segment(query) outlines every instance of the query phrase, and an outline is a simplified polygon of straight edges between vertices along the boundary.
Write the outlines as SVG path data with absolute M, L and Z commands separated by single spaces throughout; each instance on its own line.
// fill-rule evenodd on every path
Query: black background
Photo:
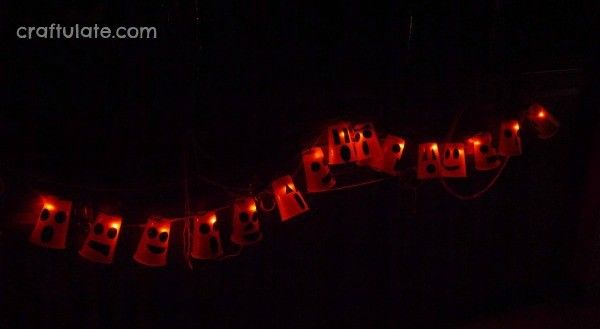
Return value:
M 5 83 L 0 124 L 2 155 L 1 315 L 8 327 L 73 326 L 94 328 L 103 326 L 158 327 L 195 325 L 248 327 L 273 326 L 430 327 L 457 326 L 511 312 L 543 308 L 547 313 L 595 304 L 594 294 L 576 278 L 587 266 L 574 264 L 574 259 L 594 251 L 577 249 L 584 187 L 594 166 L 589 157 L 599 146 L 590 141 L 596 120 L 590 71 L 597 58 L 594 24 L 595 6 L 582 2 L 457 1 L 368 4 L 294 1 L 278 4 L 256 1 L 246 3 L 143 1 L 40 3 L 26 1 L 3 5 L 1 16 L 7 48 L 0 73 Z M 67 251 L 54 252 L 26 243 L 35 218 L 32 205 L 38 193 L 55 193 L 94 208 L 123 214 L 127 224 L 143 223 L 148 215 L 178 216 L 183 212 L 182 182 L 187 164 L 193 211 L 230 204 L 231 195 L 202 178 L 209 178 L 234 190 L 264 190 L 273 178 L 296 171 L 301 150 L 311 144 L 329 123 L 341 119 L 374 122 L 380 134 L 393 133 L 407 137 L 411 149 L 419 142 L 444 139 L 457 112 L 463 113 L 456 135 L 496 129 L 500 119 L 515 117 L 534 99 L 543 103 L 562 121 L 561 131 L 552 139 L 543 141 L 524 134 L 524 155 L 511 161 L 496 187 L 480 199 L 466 203 L 450 197 L 435 180 L 421 184 L 416 192 L 394 179 L 365 188 L 305 197 L 313 211 L 283 226 L 270 213 L 263 216 L 265 240 L 236 257 L 215 263 L 197 264 L 194 272 L 184 268 L 179 237 L 171 241 L 170 265 L 162 269 L 143 268 L 130 260 L 140 233 L 136 228 L 125 229 L 112 267 L 85 262 L 75 254 L 85 234 L 85 225 L 73 223 Z M 157 26 L 157 40 L 23 40 L 15 38 L 16 27 L 46 25 L 51 23 Z M 485 184 L 491 175 L 471 171 L 472 177 L 458 188 L 471 191 Z M 337 169 L 348 176 L 353 167 Z M 556 90 L 577 91 L 558 95 Z

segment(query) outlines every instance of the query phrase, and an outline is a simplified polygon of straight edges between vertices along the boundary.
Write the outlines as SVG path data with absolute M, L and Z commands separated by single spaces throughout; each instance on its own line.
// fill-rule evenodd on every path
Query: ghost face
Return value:
M 441 168 L 441 172 L 443 177 L 466 177 L 466 164 L 465 155 L 464 144 L 460 143 L 447 143 L 442 145 Z
M 402 170 L 400 161 L 405 147 L 405 140 L 401 138 L 392 135 L 388 135 L 384 141 L 382 149 L 383 155 L 382 161 L 379 165 L 379 167 L 374 167 L 374 169 L 379 170 L 391 175 L 398 175 Z
M 354 125 L 354 135 L 355 149 L 358 161 L 358 165 L 370 165 L 377 166 L 382 160 L 382 150 L 376 133 L 372 124 L 370 123 Z
M 353 131 L 348 123 L 340 123 L 336 125 L 328 127 L 328 147 L 329 159 L 328 163 L 331 165 L 349 163 L 357 160 L 353 139 Z
M 328 190 L 335 186 L 335 180 L 332 176 L 328 165 L 324 164 L 324 155 L 322 149 L 319 147 L 315 147 L 303 152 L 303 162 L 308 192 L 315 192 Z
M 440 173 L 440 163 L 439 152 L 438 148 L 437 143 L 426 143 L 422 144 L 419 144 L 419 151 L 417 179 L 430 179 L 434 178 L 439 177 Z
M 543 106 L 538 104 L 534 104 L 528 109 L 527 114 L 527 119 L 531 122 L 533 126 L 536 131 L 539 138 L 546 139 L 551 137 L 557 132 L 560 125 L 557 119 L 546 110 Z
M 243 246 L 249 245 L 259 241 L 262 239 L 262 234 L 260 231 L 260 224 L 255 200 L 251 197 L 248 197 L 239 199 L 234 202 L 234 212 L 232 222 L 232 233 L 230 239 L 233 243 Z
M 117 216 L 111 216 L 103 214 L 99 214 L 95 223 L 92 227 L 91 231 L 79 252 L 81 256 L 91 261 L 108 264 L 112 263 L 117 244 L 119 234 L 122 221 L 122 218 Z
M 222 247 L 220 241 L 220 234 L 218 228 L 216 212 L 210 211 L 200 216 L 194 217 L 192 247 L 191 256 L 196 259 L 201 259 L 205 260 L 210 259 L 215 259 L 221 257 L 223 253 Z
M 499 148 L 498 150 L 500 155 L 509 156 L 519 155 L 522 153 L 521 144 L 521 140 L 519 134 L 519 129 L 520 127 L 518 121 L 514 120 L 502 122 L 500 129 L 499 142 Z
M 135 261 L 144 265 L 151 266 L 162 266 L 166 265 L 168 252 L 170 228 L 170 221 L 158 219 L 150 218 L 147 223 L 143 234 L 138 245 L 136 252 L 133 257 Z
M 53 197 L 43 197 L 44 204 L 40 213 L 33 231 L 30 237 L 30 242 L 43 247 L 55 249 L 65 249 L 72 205 L 71 201 L 60 200 Z
M 309 208 L 302 196 L 296 188 L 290 176 L 285 176 L 275 180 L 272 184 L 273 191 L 278 206 L 282 221 L 285 221 L 291 218 L 309 210 Z
M 496 150 L 492 145 L 492 137 L 490 133 L 482 133 L 484 134 L 479 134 L 469 139 L 471 141 L 473 149 L 473 154 L 475 161 L 475 166 L 476 170 L 482 171 L 489 170 L 499 167 L 501 163 L 496 152 Z

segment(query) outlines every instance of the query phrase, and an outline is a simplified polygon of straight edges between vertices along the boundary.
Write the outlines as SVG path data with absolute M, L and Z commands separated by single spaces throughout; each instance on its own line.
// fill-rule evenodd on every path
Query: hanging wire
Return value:
M 311 194 L 323 193 L 332 192 L 346 190 L 348 190 L 364 186 L 366 186 L 378 183 L 387 180 L 391 179 L 389 178 L 378 178 L 380 179 L 376 179 L 368 181 L 350 185 L 339 187 L 335 187 L 328 190 L 320 191 L 314 191 L 312 192 L 306 191 L 302 193 Z
M 439 180 L 443 188 L 451 195 L 458 199 L 465 201 L 472 200 L 480 197 L 492 188 L 498 180 L 500 176 L 504 170 L 507 164 L 510 157 L 506 156 L 503 160 L 502 164 L 488 184 L 482 188 L 482 189 L 471 194 L 462 194 L 455 191 L 452 187 L 447 184 L 447 182 L 443 176 L 440 176 Z M 461 110 L 457 112 L 447 134 L 446 141 L 452 140 L 461 118 L 464 112 L 464 108 L 461 108 Z
M 264 205 L 264 198 L 260 196 L 266 195 L 270 195 L 272 198 L 274 194 L 270 191 L 266 190 L 258 193 L 256 198 L 259 202 L 259 205 L 262 211 L 265 212 L 270 212 L 274 210 L 276 206 L 276 204 L 277 203 L 273 202 L 271 207 L 270 208 L 266 208 Z
M 197 173 L 195 176 L 195 178 L 202 180 L 202 181 L 220 189 L 226 193 L 230 196 L 236 198 L 242 195 L 243 192 L 247 193 L 249 189 L 245 188 L 234 187 L 223 184 L 215 180 L 200 174 L 201 170 L 199 155 L 199 150 L 201 149 L 197 143 L 193 134 L 189 134 L 191 135 L 190 139 L 192 144 L 192 154 Z M 214 159 L 214 156 L 209 158 Z M 207 154 L 204 151 L 203 154 Z
M 191 211 L 190 200 L 188 178 L 188 155 L 187 157 L 188 148 L 186 148 L 187 140 L 184 139 L 182 147 L 183 168 L 184 176 L 183 184 L 184 198 L 184 213 L 186 217 L 191 215 Z M 188 219 L 184 219 L 183 240 L 184 260 L 185 258 L 186 263 L 190 269 L 193 269 L 193 265 L 190 258 L 191 249 L 190 240 L 191 231 L 190 226 L 190 222 Z
M 480 190 L 472 194 L 468 195 L 461 194 L 453 190 L 442 177 L 440 181 L 445 190 L 453 196 L 458 199 L 467 201 L 468 200 L 472 200 L 477 198 L 481 196 L 494 186 L 497 181 L 508 163 L 509 157 L 507 156 L 504 160 L 501 166 L 496 173 L 490 182 L 484 187 Z

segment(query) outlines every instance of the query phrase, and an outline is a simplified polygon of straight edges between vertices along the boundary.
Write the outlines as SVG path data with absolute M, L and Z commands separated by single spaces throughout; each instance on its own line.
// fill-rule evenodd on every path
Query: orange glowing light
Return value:
M 544 111 L 542 110 L 541 109 L 538 113 L 538 118 L 544 118 L 546 115 Z
M 249 209 L 253 212 L 255 212 L 257 209 L 255 204 L 252 204 Z
M 472 144 L 476 145 L 480 145 L 482 143 L 478 140 L 476 140 L 472 142 L 474 143 Z
M 517 122 L 513 127 L 514 130 L 519 130 L 520 128 L 519 124 Z
M 210 219 L 210 223 L 213 225 L 216 223 L 217 219 L 216 215 L 213 215 Z
M 50 204 L 44 204 L 44 208 L 50 211 L 51 211 L 55 209 L 54 205 Z
M 114 228 L 118 230 L 120 227 L 120 223 L 116 222 L 113 222 L 110 224 L 111 228 Z

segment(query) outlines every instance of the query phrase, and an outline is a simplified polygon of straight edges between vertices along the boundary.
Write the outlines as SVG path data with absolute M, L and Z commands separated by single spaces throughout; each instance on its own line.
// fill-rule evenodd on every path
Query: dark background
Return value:
M 579 1 L 503 1 L 499 0 L 368 4 L 294 1 L 278 4 L 261 1 L 230 3 L 197 1 L 34 2 L 2 3 L 0 15 L 6 48 L 2 55 L 3 103 L 0 118 L 1 163 L 0 292 L 1 327 L 171 327 L 175 326 L 292 327 L 497 327 L 593 327 L 597 314 L 599 189 L 599 150 L 595 69 L 597 58 L 597 6 Z M 444 139 L 457 113 L 463 113 L 455 134 L 457 138 L 482 130 L 494 131 L 501 119 L 516 117 L 534 100 L 543 103 L 561 122 L 561 131 L 550 140 L 541 140 L 524 130 L 522 156 L 512 160 L 497 185 L 480 199 L 465 202 L 454 199 L 434 180 L 416 186 L 410 175 L 364 188 L 305 197 L 313 211 L 284 225 L 273 214 L 263 214 L 265 241 L 221 262 L 196 264 L 194 272 L 185 267 L 178 235 L 172 240 L 169 266 L 153 270 L 136 265 L 131 259 L 140 230 L 126 226 L 112 267 L 82 261 L 76 252 L 86 233 L 83 207 L 123 214 L 126 225 L 143 223 L 148 215 L 179 216 L 184 212 L 183 180 L 188 172 L 192 211 L 228 205 L 236 194 L 263 191 L 275 177 L 295 172 L 301 150 L 312 143 L 331 122 L 341 119 L 374 122 L 381 136 L 392 133 L 408 138 L 407 166 L 416 164 L 410 153 L 418 142 Z M 157 26 L 158 40 L 20 40 L 15 37 L 16 27 L 54 23 Z M 75 201 L 75 212 L 67 251 L 49 251 L 26 242 L 38 211 L 33 204 L 40 193 L 57 194 Z M 340 183 L 351 184 L 377 175 L 350 167 L 336 168 Z M 468 180 L 454 184 L 464 192 L 484 186 L 491 174 L 471 172 Z M 295 181 L 302 185 L 302 172 Z

